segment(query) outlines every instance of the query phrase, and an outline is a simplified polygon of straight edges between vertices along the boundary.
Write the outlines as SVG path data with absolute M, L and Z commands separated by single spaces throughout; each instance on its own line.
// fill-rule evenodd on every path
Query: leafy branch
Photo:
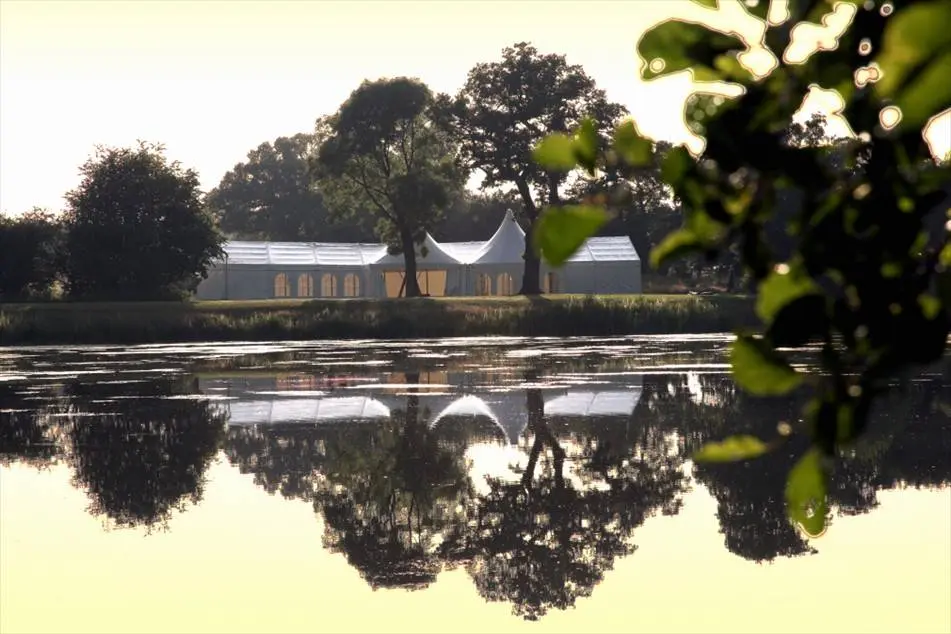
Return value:
M 684 205 L 685 222 L 650 253 L 653 266 L 693 253 L 712 259 L 725 250 L 737 249 L 754 285 L 763 333 L 740 333 L 732 345 L 731 366 L 736 382 L 755 395 L 784 395 L 806 384 L 813 390 L 804 417 L 813 445 L 790 472 L 785 497 L 790 518 L 810 535 L 822 532 L 826 518 L 825 485 L 832 459 L 862 436 L 872 401 L 907 370 L 939 360 L 945 352 L 951 321 L 951 242 L 947 225 L 951 175 L 948 158 L 935 162 L 921 133 L 931 117 L 951 106 L 951 86 L 945 74 L 951 62 L 951 0 L 934 0 L 911 3 L 849 2 L 854 19 L 834 49 L 816 51 L 799 64 L 788 61 L 793 29 L 799 22 L 823 23 L 834 9 L 828 0 L 789 0 L 785 17 L 762 1 L 746 10 L 767 22 L 764 44 L 780 63 L 764 78 L 744 69 L 739 54 L 751 48 L 739 38 L 693 22 L 671 20 L 650 29 L 637 44 L 646 63 L 641 74 L 646 81 L 688 70 L 699 80 L 730 82 L 743 88 L 739 97 L 728 99 L 697 95 L 684 109 L 688 125 L 707 140 L 703 156 L 693 157 L 683 146 L 668 152 L 662 164 L 662 178 Z M 611 146 L 603 151 L 589 121 L 570 134 L 553 134 L 536 146 L 533 158 L 547 170 L 567 172 L 581 168 L 591 176 L 621 164 L 636 168 L 650 163 L 653 146 L 630 121 L 617 128 Z M 603 199 L 590 204 L 547 208 L 535 228 L 535 243 L 543 258 L 558 266 L 609 218 Z M 842 115 L 856 134 L 857 141 L 833 147 L 789 143 L 788 130 L 807 93 L 814 85 L 837 91 L 843 100 Z M 795 244 L 790 256 L 779 259 L 764 227 L 775 214 L 781 191 L 798 190 L 801 202 L 788 228 Z M 781 442 L 737 437 L 703 448 L 694 458 L 699 461 L 746 460 L 766 453 Z M 819 371 L 809 374 L 794 369 L 782 350 L 812 342 L 821 346 Z M 698 2 L 716 9 L 716 0 Z

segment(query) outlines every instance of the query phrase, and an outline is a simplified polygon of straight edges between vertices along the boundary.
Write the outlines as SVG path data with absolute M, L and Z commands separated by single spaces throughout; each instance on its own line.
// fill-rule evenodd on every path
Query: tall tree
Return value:
M 263 143 L 248 153 L 246 161 L 236 164 L 222 179 L 219 185 L 206 195 L 206 205 L 215 217 L 222 232 L 236 238 L 294 241 L 309 240 L 340 241 L 368 241 L 372 234 L 358 223 L 336 224 L 328 222 L 328 211 L 320 194 L 310 183 L 308 159 L 314 153 L 314 134 L 300 133 L 289 137 L 280 137 L 273 141 Z
M 416 245 L 423 241 L 426 232 L 439 218 L 455 192 L 463 187 L 463 175 L 457 164 L 453 144 L 445 132 L 434 125 L 432 115 L 433 95 L 426 85 L 415 79 L 402 77 L 363 82 L 349 97 L 335 114 L 317 120 L 318 149 L 312 163 L 313 176 L 332 214 L 351 217 L 362 210 L 368 210 L 377 217 L 376 231 L 382 240 L 404 255 L 406 297 L 420 296 L 417 278 Z
M 18 217 L 10 217 L 0 214 L 0 299 L 7 300 L 28 298 L 48 294 L 59 273 L 60 265 L 58 254 L 61 235 L 59 221 L 49 210 L 34 208 Z
M 175 297 L 194 290 L 212 260 L 220 254 L 221 238 L 204 206 L 197 173 L 165 158 L 163 146 L 141 142 L 135 148 L 97 148 L 95 155 L 80 168 L 82 179 L 79 187 L 66 195 L 68 206 L 66 214 L 67 285 L 70 295 L 96 298 L 151 299 Z
M 460 141 L 463 158 L 470 168 L 480 170 L 484 175 L 483 188 L 515 186 L 521 199 L 526 236 L 525 266 L 521 294 L 540 294 L 540 263 L 532 243 L 532 230 L 542 205 L 560 202 L 560 189 L 568 180 L 565 174 L 542 170 L 532 159 L 532 148 L 550 132 L 565 132 L 578 125 L 584 116 L 591 116 L 600 132 L 607 135 L 626 110 L 621 105 L 609 102 L 603 92 L 579 65 L 568 65 L 564 55 L 542 54 L 531 44 L 523 42 L 503 50 L 501 62 L 479 63 L 470 70 L 466 83 L 454 99 L 440 98 L 441 119 Z

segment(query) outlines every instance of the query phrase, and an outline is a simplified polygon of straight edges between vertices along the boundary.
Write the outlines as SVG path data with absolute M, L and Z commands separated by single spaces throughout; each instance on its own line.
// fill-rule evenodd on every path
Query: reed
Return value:
M 645 295 L 627 296 L 565 296 L 533 298 L 444 298 L 185 302 L 128 302 L 0 304 L 0 345 L 87 344 L 123 344 L 200 341 L 244 341 L 381 338 L 388 339 L 469 336 L 545 336 L 709 333 L 727 331 L 754 323 L 751 298 L 738 296 Z

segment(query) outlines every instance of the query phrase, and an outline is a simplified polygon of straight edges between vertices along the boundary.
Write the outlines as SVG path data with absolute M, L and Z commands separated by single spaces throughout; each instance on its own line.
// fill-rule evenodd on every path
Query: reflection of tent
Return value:
M 291 423 L 317 423 L 349 420 L 354 421 L 384 418 L 389 418 L 391 409 L 376 399 L 363 396 L 314 399 L 284 399 L 228 402 L 225 407 L 229 413 L 228 425 L 245 425 Z
M 199 379 L 199 389 L 206 394 L 228 395 L 231 400 L 224 403 L 230 414 L 229 425 L 242 425 L 290 423 L 345 423 L 349 421 L 389 418 L 392 411 L 406 408 L 406 396 L 380 393 L 369 396 L 314 396 L 310 392 L 298 397 L 294 391 L 275 391 L 276 377 L 247 379 Z M 529 421 L 525 390 L 478 394 L 418 394 L 420 411 L 427 412 L 427 426 L 432 429 L 465 418 L 487 418 L 511 444 L 515 444 L 525 431 Z M 549 390 L 543 396 L 545 417 L 553 418 L 631 417 L 641 397 L 641 385 L 624 384 L 597 391 L 579 389 Z
M 466 395 L 452 402 L 441 410 L 428 424 L 430 429 L 434 429 L 443 421 L 454 417 L 471 418 L 485 417 L 494 425 L 496 429 L 506 440 L 511 440 L 506 428 L 488 405 L 478 397 L 471 395 Z
M 565 394 L 545 403 L 544 410 L 546 416 L 577 416 L 581 417 L 614 416 L 633 413 L 640 397 L 640 390 L 636 391 L 619 391 L 597 392 L 570 391 Z
M 403 285 L 404 260 L 402 255 L 390 254 L 383 244 L 228 241 L 223 247 L 225 256 L 211 266 L 196 293 L 198 299 L 243 299 L 293 297 L 385 297 L 399 294 Z M 431 295 L 504 295 L 516 293 L 521 286 L 525 234 L 510 210 L 492 237 L 488 241 L 449 243 L 438 243 L 428 232 L 416 251 L 421 292 Z M 542 266 L 542 285 L 547 292 L 616 294 L 642 292 L 640 259 L 629 237 L 591 237 L 566 264 L 556 269 Z

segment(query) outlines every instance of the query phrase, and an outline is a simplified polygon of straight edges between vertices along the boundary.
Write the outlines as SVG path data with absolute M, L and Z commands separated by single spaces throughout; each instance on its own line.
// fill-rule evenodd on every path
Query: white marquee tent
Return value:
M 305 297 L 396 297 L 403 294 L 404 263 L 402 255 L 389 254 L 385 245 L 356 243 L 312 243 L 228 241 L 224 246 L 225 257 L 212 265 L 196 292 L 197 299 L 255 299 Z M 476 242 L 439 243 L 428 233 L 417 251 L 417 277 L 422 293 L 433 296 L 512 295 L 519 291 L 522 280 L 525 233 L 509 211 L 495 233 L 488 241 Z M 641 265 L 639 257 L 629 237 L 591 237 L 567 263 L 557 269 L 542 263 L 542 288 L 547 293 L 625 294 L 641 293 Z

